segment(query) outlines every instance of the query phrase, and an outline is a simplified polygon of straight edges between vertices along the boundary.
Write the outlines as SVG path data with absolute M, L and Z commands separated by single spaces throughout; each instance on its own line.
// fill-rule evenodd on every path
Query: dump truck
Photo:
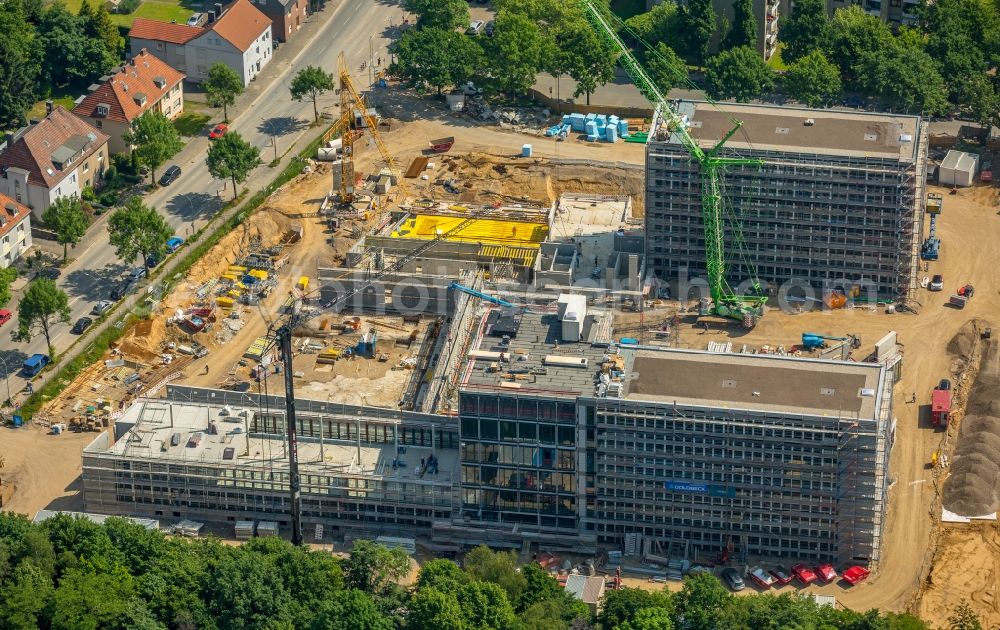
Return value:
M 870 575 L 870 571 L 863 567 L 855 565 L 849 568 L 844 571 L 842 577 L 847 583 L 853 586 L 863 581 Z
M 947 427 L 951 410 L 952 398 L 952 393 L 950 387 L 942 387 L 948 381 L 944 381 L 932 391 L 931 404 L 931 416 L 932 424 L 936 426 Z

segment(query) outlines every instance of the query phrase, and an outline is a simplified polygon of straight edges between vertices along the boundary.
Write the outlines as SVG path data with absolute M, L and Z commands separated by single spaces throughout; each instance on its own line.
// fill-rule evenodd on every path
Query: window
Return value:
M 95 124 L 96 128 L 101 129 L 103 125 L 103 121 L 99 120 L 95 120 Z
M 84 163 L 83 168 L 83 172 L 85 173 L 89 172 L 90 168 L 89 163 Z
M 156 45 L 156 50 L 161 51 L 165 50 L 164 49 L 164 45 L 163 42 L 157 42 Z

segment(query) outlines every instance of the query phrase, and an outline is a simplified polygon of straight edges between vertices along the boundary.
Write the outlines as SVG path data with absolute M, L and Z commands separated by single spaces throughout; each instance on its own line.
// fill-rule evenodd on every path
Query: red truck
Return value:
M 852 566 L 844 571 L 842 576 L 845 581 L 852 586 L 866 579 L 870 575 L 870 571 L 863 567 L 859 566 Z
M 933 425 L 938 426 L 947 427 L 950 414 L 952 401 L 950 381 L 943 379 L 938 386 L 932 391 L 931 406 L 931 419 Z

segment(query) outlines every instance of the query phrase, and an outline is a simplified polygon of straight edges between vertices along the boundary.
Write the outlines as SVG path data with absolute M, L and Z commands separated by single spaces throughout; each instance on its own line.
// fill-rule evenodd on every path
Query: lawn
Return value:
M 183 25 L 194 12 L 176 2 L 151 0 L 146 0 L 131 14 L 112 14 L 111 19 L 116 25 L 129 28 L 136 17 L 169 22 L 174 21 Z
M 779 43 L 774 53 L 768 61 L 768 65 L 775 71 L 780 72 L 787 70 L 787 65 L 783 62 L 781 54 L 783 49 L 783 44 Z
M 35 103 L 27 115 L 27 119 L 40 119 L 46 117 L 46 104 L 44 99 Z M 53 95 L 52 99 L 56 107 L 60 105 L 66 109 L 71 111 L 73 109 L 75 97 L 71 95 Z
M 200 135 L 204 130 L 206 125 L 210 119 L 210 116 L 197 112 L 187 111 L 173 121 L 175 129 L 183 136 L 188 137 L 192 137 Z

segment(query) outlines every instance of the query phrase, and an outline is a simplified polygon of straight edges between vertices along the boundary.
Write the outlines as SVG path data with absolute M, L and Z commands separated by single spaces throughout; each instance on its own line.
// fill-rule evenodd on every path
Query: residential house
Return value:
M 88 187 L 97 187 L 100 183 L 109 160 L 108 136 L 60 106 L 51 109 L 45 118 L 18 131 L 11 138 L 5 151 L 0 154 L 0 192 L 29 207 L 40 220 L 44 211 L 57 199 L 64 196 L 79 196 L 82 190 Z
M 309 0 L 253 0 L 258 9 L 272 20 L 272 33 L 274 38 L 281 42 L 286 42 L 295 36 L 302 26 L 308 14 Z
M 0 235 L 0 268 L 6 268 L 10 266 L 31 247 L 32 243 L 30 220 L 30 209 L 5 195 L 0 194 Z
M 248 85 L 272 58 L 273 48 L 270 19 L 247 0 L 238 0 L 218 18 L 213 11 L 209 13 L 209 23 L 202 28 L 139 18 L 135 20 L 129 35 L 131 55 L 138 55 L 144 48 L 178 70 L 186 74 L 188 80 L 198 83 L 205 80 L 212 65 L 221 61 L 243 78 L 244 85 Z
M 576 574 L 572 574 L 566 577 L 565 589 L 567 593 L 571 594 L 574 598 L 587 604 L 593 615 L 599 614 L 601 606 L 601 600 L 606 590 L 605 579 L 603 576 L 587 576 Z
M 135 56 L 110 78 L 92 89 L 73 109 L 73 113 L 109 136 L 109 148 L 112 153 L 126 152 L 131 149 L 123 138 L 138 117 L 149 111 L 159 112 L 171 120 L 183 113 L 183 83 L 184 75 L 144 49 Z

